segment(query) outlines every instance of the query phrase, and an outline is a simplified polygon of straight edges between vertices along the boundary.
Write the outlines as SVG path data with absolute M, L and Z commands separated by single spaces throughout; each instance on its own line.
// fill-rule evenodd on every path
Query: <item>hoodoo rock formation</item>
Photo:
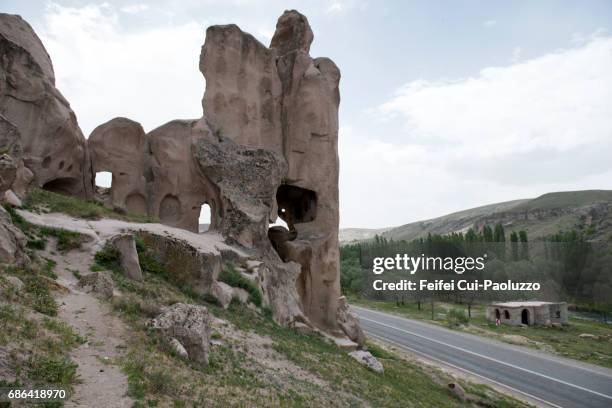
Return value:
M 23 162 L 26 168 L 19 177 L 22 184 L 32 177 L 35 185 L 53 191 L 85 198 L 92 198 L 92 181 L 86 141 L 77 123 L 75 115 L 69 104 L 55 86 L 55 77 L 50 58 L 39 39 L 28 23 L 18 16 L 0 13 L 0 115 L 15 126 L 20 134 Z
M 20 133 L 24 167 L 32 173 L 35 184 L 49 190 L 89 198 L 94 190 L 92 175 L 103 170 L 113 173 L 111 189 L 95 188 L 95 197 L 112 208 L 158 217 L 162 223 L 197 232 L 201 205 L 208 204 L 211 209 L 211 233 L 222 234 L 226 241 L 262 261 L 258 267 L 256 281 L 277 322 L 284 325 L 302 324 L 336 335 L 345 335 L 361 344 L 363 335 L 354 314 L 340 297 L 338 234 L 339 217 L 338 194 L 338 117 L 340 72 L 331 59 L 310 57 L 309 50 L 314 37 L 306 17 L 295 11 L 287 11 L 279 18 L 271 44 L 267 47 L 235 25 L 213 26 L 207 29 L 199 66 L 206 80 L 202 118 L 191 120 L 175 120 L 146 133 L 140 124 L 125 118 L 116 118 L 97 127 L 86 142 L 82 136 L 70 107 L 55 88 L 51 60 L 28 24 L 16 16 L 0 15 L 0 44 L 2 51 L 0 89 L 0 129 L 7 121 Z M 200 287 L 202 291 L 214 292 L 213 280 Z M 289 227 L 271 226 L 280 217 Z

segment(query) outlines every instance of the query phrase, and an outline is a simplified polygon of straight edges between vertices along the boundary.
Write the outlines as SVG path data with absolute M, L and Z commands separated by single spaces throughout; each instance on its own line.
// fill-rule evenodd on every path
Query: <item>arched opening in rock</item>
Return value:
M 43 189 L 49 191 L 60 194 L 67 195 L 73 195 L 74 191 L 78 191 L 78 180 L 70 177 L 64 178 L 59 178 L 49 181 L 42 186 Z
M 295 224 L 311 222 L 316 218 L 317 197 L 314 191 L 291 185 L 284 184 L 278 187 L 276 196 L 278 211 L 278 219 L 269 227 L 268 236 L 272 245 L 283 261 L 288 261 L 286 247 L 286 242 L 294 240 L 297 235 Z
M 203 203 L 200 209 L 200 213 L 198 221 L 198 225 L 199 229 L 197 230 L 201 233 L 209 230 L 211 226 L 211 214 L 212 216 L 211 206 L 207 203 Z
M 179 221 L 182 217 L 182 213 L 181 204 L 179 198 L 171 194 L 167 194 L 162 200 L 160 204 L 159 212 L 159 216 L 160 220 L 164 223 L 175 223 Z
M 142 194 L 138 193 L 130 193 L 126 198 L 125 206 L 128 212 L 136 214 L 147 214 L 147 206 L 145 198 Z
M 276 221 L 268 227 L 268 236 L 272 245 L 283 261 L 288 261 L 286 248 L 286 242 L 294 240 L 297 235 L 296 224 L 312 222 L 316 218 L 317 200 L 317 196 L 314 191 L 291 185 L 284 184 L 278 187 L 276 196 L 278 211 L 278 217 Z
M 317 208 L 317 196 L 314 191 L 295 186 L 283 184 L 278 188 L 276 196 L 278 207 L 278 216 L 285 221 L 291 231 L 295 224 L 311 222 L 315 220 Z
M 96 187 L 107 188 L 111 188 L 112 186 L 112 173 L 107 171 L 102 171 L 100 172 L 96 172 L 95 179 L 95 185 Z

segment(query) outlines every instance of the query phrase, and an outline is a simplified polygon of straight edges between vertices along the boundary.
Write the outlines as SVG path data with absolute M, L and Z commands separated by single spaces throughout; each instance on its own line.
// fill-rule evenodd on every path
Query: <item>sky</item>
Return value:
M 612 1 L 523 1 L 499 2 L 468 0 L 406 1 L 336 0 L 289 1 L 255 0 L 86 1 L 68 0 L 42 1 L 0 0 L 0 11 L 22 15 L 33 27 L 49 52 L 55 68 L 57 87 L 68 98 L 86 137 L 98 125 L 120 115 L 140 122 L 147 132 L 173 119 L 200 118 L 205 84 L 197 63 L 208 25 L 234 23 L 268 45 L 278 17 L 286 9 L 297 9 L 308 17 L 315 35 L 310 55 L 331 57 L 342 71 L 339 139 L 341 227 L 377 228 L 400 225 L 490 203 L 540 196 L 546 192 L 612 188 Z

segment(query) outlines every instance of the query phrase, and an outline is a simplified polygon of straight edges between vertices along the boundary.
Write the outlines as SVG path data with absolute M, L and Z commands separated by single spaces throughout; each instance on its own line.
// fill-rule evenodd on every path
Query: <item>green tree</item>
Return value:
M 512 252 L 512 260 L 515 261 L 519 259 L 519 250 L 518 245 L 519 239 L 519 235 L 516 231 L 512 231 L 510 235 L 511 248 Z

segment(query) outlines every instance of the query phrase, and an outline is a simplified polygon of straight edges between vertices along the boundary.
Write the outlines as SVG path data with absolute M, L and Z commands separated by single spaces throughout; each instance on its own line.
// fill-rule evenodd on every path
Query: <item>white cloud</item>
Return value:
M 519 46 L 517 46 L 513 49 L 512 54 L 510 60 L 511 63 L 517 63 L 521 60 L 522 48 Z
M 483 26 L 489 28 L 494 26 L 498 23 L 496 22 L 498 21 L 490 19 L 492 20 L 488 20 L 484 22 L 483 21 Z
M 474 77 L 455 80 L 413 81 L 404 86 L 386 103 L 379 107 L 381 134 L 359 134 L 356 130 L 343 128 L 340 134 L 342 210 L 342 226 L 387 226 L 441 215 L 453 211 L 499 201 L 533 197 L 547 192 L 612 187 L 610 160 L 612 153 L 612 103 L 612 37 L 597 37 L 580 47 L 562 50 L 509 66 L 485 68 Z M 396 135 L 392 141 L 384 142 L 383 133 Z
M 343 4 L 339 1 L 333 1 L 325 11 L 329 14 L 337 14 L 341 13 L 344 9 L 344 8 Z
M 128 14 L 136 14 L 145 11 L 149 9 L 149 5 L 141 3 L 137 3 L 137 4 L 128 5 L 121 8 L 121 11 Z
M 408 130 L 426 142 L 428 138 L 436 138 L 452 145 L 452 150 L 468 153 L 473 157 L 485 158 L 548 149 L 558 152 L 569 152 L 580 147 L 601 143 L 610 143 L 612 132 L 612 101 L 608 95 L 612 85 L 612 37 L 600 37 L 582 47 L 563 50 L 534 59 L 505 67 L 494 67 L 483 69 L 478 76 L 454 81 L 413 81 L 401 88 L 391 100 L 380 107 L 381 111 L 389 115 L 398 115 L 404 119 Z
M 331 0 L 324 12 L 329 15 L 340 15 L 345 13 L 349 11 L 356 10 L 363 11 L 367 8 L 368 4 L 366 0 Z
M 258 37 L 264 45 L 268 46 L 270 43 L 275 31 L 275 28 L 271 27 L 261 26 L 257 29 L 257 33 L 256 31 Z
M 57 79 L 57 86 L 70 102 L 86 137 L 98 125 L 114 117 L 125 116 L 137 121 L 149 130 L 177 118 L 196 118 L 201 116 L 201 100 L 204 89 L 204 80 L 198 68 L 199 53 L 205 34 L 205 26 L 194 22 L 173 26 L 166 26 L 138 31 L 126 31 L 122 26 L 116 9 L 106 4 L 74 8 L 52 4 L 46 9 L 44 24 L 38 31 L 53 61 Z

